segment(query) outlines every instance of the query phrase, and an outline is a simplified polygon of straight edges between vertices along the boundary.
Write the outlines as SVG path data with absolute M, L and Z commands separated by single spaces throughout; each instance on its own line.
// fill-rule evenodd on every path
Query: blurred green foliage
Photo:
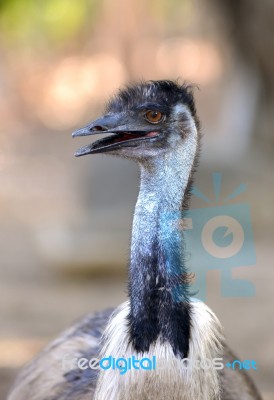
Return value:
M 72 39 L 83 32 L 88 23 L 89 28 L 94 23 L 101 0 L 6 0 L 0 0 L 0 22 L 1 40 L 2 44 L 9 44 L 16 43 L 23 46 L 27 46 L 35 44 L 43 45 L 58 46 Z

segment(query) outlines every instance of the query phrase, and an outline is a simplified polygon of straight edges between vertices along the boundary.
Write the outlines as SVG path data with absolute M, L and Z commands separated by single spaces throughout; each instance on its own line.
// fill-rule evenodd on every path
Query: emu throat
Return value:
M 178 222 L 182 217 L 182 206 L 191 176 L 196 150 L 195 142 L 190 136 L 174 150 L 157 158 L 140 165 L 141 173 L 141 180 L 140 191 L 135 210 L 133 224 L 129 278 L 130 313 L 128 317 L 130 330 L 130 339 L 137 352 L 148 351 L 151 344 L 159 338 L 170 343 L 176 356 L 181 357 L 186 357 L 189 349 L 191 311 L 188 299 L 188 290 L 187 271 L 184 263 L 182 234 L 178 229 Z

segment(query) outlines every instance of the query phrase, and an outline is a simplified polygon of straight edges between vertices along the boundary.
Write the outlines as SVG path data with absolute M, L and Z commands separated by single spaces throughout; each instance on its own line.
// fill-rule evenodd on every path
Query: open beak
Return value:
M 109 134 L 111 135 L 83 147 L 76 151 L 75 156 L 78 157 L 83 155 L 101 153 L 116 150 L 123 147 L 135 147 L 139 141 L 146 140 L 152 140 L 158 136 L 159 136 L 159 131 L 152 130 L 152 127 L 136 126 L 136 124 L 125 121 L 125 116 L 121 114 L 108 114 L 94 121 L 85 127 L 73 132 L 72 137 L 95 135 L 96 134 Z

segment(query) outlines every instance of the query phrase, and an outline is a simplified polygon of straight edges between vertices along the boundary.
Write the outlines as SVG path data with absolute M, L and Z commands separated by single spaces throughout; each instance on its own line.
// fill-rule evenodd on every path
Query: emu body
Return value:
M 234 356 L 226 346 L 221 326 L 213 312 L 204 304 L 189 297 L 189 280 L 184 258 L 183 237 L 176 227 L 176 223 L 187 209 L 194 169 L 197 164 L 200 137 L 199 124 L 192 94 L 190 88 L 170 81 L 150 81 L 120 91 L 110 102 L 103 117 L 75 132 L 73 136 L 84 136 L 101 133 L 110 135 L 80 149 L 75 155 L 106 153 L 136 161 L 140 168 L 140 190 L 134 214 L 129 269 L 129 300 L 115 310 L 88 316 L 62 335 L 48 347 L 19 374 L 8 400 L 73 400 L 131 400 L 135 399 L 148 400 L 260 400 L 260 396 L 252 382 L 243 371 L 219 370 L 212 368 L 195 368 L 195 362 L 223 358 L 225 363 L 233 360 Z M 158 368 L 154 371 L 129 371 L 122 377 L 118 370 L 99 371 L 90 369 L 82 370 L 61 362 L 68 353 L 74 354 L 76 358 L 127 357 L 135 356 L 140 358 L 156 356 Z M 184 362 L 185 357 L 194 362 L 186 368 Z

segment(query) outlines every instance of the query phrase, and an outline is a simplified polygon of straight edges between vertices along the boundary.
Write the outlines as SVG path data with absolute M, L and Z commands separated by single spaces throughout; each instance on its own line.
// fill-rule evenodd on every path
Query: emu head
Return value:
M 79 156 L 88 154 L 105 153 L 132 159 L 140 162 L 170 152 L 184 144 L 185 138 L 191 135 L 196 142 L 199 125 L 191 88 L 186 85 L 180 85 L 172 81 L 163 81 L 150 81 L 127 87 L 116 94 L 107 105 L 104 115 L 89 124 L 85 127 L 74 132 L 72 137 L 99 134 L 107 134 L 107 136 L 79 149 L 74 155 Z

